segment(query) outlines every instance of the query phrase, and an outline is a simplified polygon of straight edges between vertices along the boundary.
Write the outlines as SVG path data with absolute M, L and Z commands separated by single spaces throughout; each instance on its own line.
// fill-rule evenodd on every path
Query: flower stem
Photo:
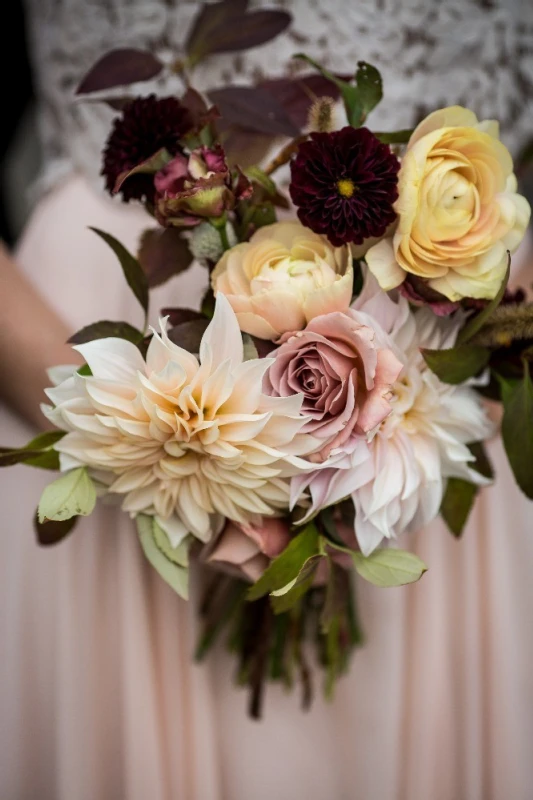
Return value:
M 213 218 L 209 220 L 212 226 L 215 227 L 219 234 L 222 246 L 224 251 L 230 249 L 230 243 L 228 238 L 227 229 L 227 215 L 225 212 L 219 217 Z
M 296 152 L 300 144 L 304 142 L 307 138 L 307 133 L 296 137 L 283 147 L 276 157 L 268 164 L 264 170 L 265 175 L 271 175 L 280 167 L 287 163 L 295 152 Z

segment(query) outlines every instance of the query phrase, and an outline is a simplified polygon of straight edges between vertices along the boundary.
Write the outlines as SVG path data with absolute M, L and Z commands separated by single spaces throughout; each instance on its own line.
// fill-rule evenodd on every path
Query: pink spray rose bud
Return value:
M 301 413 L 308 416 L 309 420 L 302 430 L 323 441 L 322 446 L 311 460 L 325 460 L 333 449 L 341 447 L 354 435 L 366 435 L 373 431 L 391 411 L 389 402 L 392 385 L 402 370 L 402 365 L 391 350 L 378 344 L 376 333 L 367 323 L 368 317 L 348 308 L 345 313 L 336 312 L 314 318 L 303 331 L 283 336 L 280 346 L 269 355 L 275 359 L 265 376 L 264 391 L 273 396 L 289 396 L 301 392 L 304 397 Z
M 254 582 L 262 575 L 272 559 L 276 557 L 283 551 L 290 541 L 290 532 L 288 523 L 285 519 L 269 518 L 264 518 L 260 525 L 242 525 L 229 520 L 208 558 L 208 562 L 217 562 L 226 567 L 230 572 Z
M 249 195 L 252 187 L 240 172 L 234 180 L 227 164 L 223 148 L 218 144 L 212 148 L 203 146 L 193 151 L 189 157 L 179 154 L 154 176 L 154 185 L 156 190 L 155 205 L 156 218 L 164 226 L 191 227 L 200 223 L 203 219 L 220 217 L 225 211 L 233 208 L 237 200 Z

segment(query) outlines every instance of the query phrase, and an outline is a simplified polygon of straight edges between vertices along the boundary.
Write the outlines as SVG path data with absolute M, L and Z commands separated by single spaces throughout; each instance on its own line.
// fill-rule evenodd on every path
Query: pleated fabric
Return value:
M 330 704 L 322 700 L 319 673 L 315 679 L 316 700 L 310 713 L 300 711 L 298 694 L 288 695 L 280 687 L 269 687 L 261 723 L 246 718 L 246 696 L 232 685 L 234 663 L 221 646 L 204 666 L 191 660 L 197 631 L 195 594 L 188 605 L 175 596 L 144 559 L 132 523 L 115 509 L 100 507 L 68 540 L 49 550 L 37 547 L 31 521 L 40 493 L 50 476 L 22 466 L 0 472 L 0 524 L 2 551 L 0 562 L 0 797 L 8 800 L 301 800 L 529 800 L 533 783 L 533 580 L 533 507 L 515 486 L 498 439 L 489 448 L 497 470 L 497 485 L 482 491 L 462 541 L 454 540 L 440 521 L 400 544 L 419 553 L 430 568 L 419 585 L 382 591 L 359 581 L 356 597 L 366 638 Z M 134 250 L 139 233 L 151 222 L 142 210 L 111 203 L 95 195 L 81 177 L 72 177 L 40 203 L 19 246 L 20 266 L 74 329 L 97 319 L 126 319 L 139 325 L 141 313 L 124 282 L 114 256 L 86 226 L 103 228 Z M 163 305 L 198 306 L 207 275 L 197 266 L 154 293 L 153 312 Z M 4 407 L 0 411 L 0 444 L 20 444 L 34 434 Z

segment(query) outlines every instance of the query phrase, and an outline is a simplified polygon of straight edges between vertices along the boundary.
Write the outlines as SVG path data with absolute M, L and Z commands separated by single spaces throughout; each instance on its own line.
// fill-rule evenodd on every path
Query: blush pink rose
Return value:
M 269 355 L 275 359 L 265 377 L 264 392 L 276 396 L 289 396 L 302 392 L 304 399 L 301 412 L 310 418 L 302 430 L 322 441 L 318 452 L 311 460 L 325 460 L 333 449 L 341 447 L 354 435 L 367 435 L 390 413 L 391 407 L 389 403 L 391 388 L 403 366 L 391 350 L 378 344 L 376 331 L 362 320 L 358 312 L 350 309 L 345 313 L 335 312 L 314 318 L 303 331 L 283 335 L 280 346 Z
M 287 520 L 274 518 L 264 518 L 260 525 L 241 525 L 232 521 L 228 521 L 214 548 L 208 556 L 208 562 L 218 562 L 231 572 L 255 582 L 263 573 L 272 559 L 276 557 L 283 551 L 290 541 L 290 530 Z

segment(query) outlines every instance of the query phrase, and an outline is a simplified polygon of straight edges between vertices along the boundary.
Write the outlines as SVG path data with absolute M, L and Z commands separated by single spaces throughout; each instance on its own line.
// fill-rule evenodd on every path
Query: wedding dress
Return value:
M 111 509 L 102 509 L 81 523 L 75 534 L 56 548 L 38 549 L 32 530 L 32 511 L 49 476 L 22 466 L 1 472 L 0 657 L 0 796 L 5 800 L 429 800 L 529 800 L 533 783 L 533 671 L 533 580 L 532 506 L 515 487 L 498 440 L 489 446 L 498 472 L 498 485 L 482 492 L 461 543 L 454 540 L 439 521 L 402 545 L 419 553 L 431 569 L 418 586 L 383 591 L 361 582 L 357 598 L 366 639 L 330 705 L 318 695 L 309 714 L 299 711 L 299 697 L 269 687 L 263 722 L 248 720 L 244 693 L 232 686 L 232 660 L 221 647 L 205 665 L 194 665 L 195 607 L 179 600 L 145 561 L 131 521 Z M 148 220 L 143 211 L 105 198 L 98 175 L 100 151 L 113 114 L 107 106 L 74 100 L 74 89 L 87 69 L 106 51 L 117 46 L 146 47 L 168 57 L 177 55 L 199 3 L 191 0 L 29 0 L 28 11 L 46 165 L 39 187 L 42 194 L 17 250 L 20 266 L 74 330 L 95 319 L 125 319 L 139 324 L 138 309 L 109 250 L 86 226 L 108 230 L 132 250 Z M 406 128 L 433 108 L 459 102 L 474 109 L 481 118 L 500 118 L 504 142 L 516 153 L 533 129 L 533 17 L 530 4 L 516 0 L 296 0 L 250 4 L 285 7 L 295 16 L 291 30 L 270 43 L 244 54 L 218 55 L 199 68 L 194 82 L 201 88 L 285 74 L 293 52 L 303 50 L 338 72 L 348 72 L 359 58 L 378 65 L 384 75 L 385 99 L 370 121 L 378 129 Z M 156 292 L 152 306 L 198 304 L 205 285 L 206 273 L 197 266 Z M 6 409 L 0 409 L 0 443 L 23 444 L 33 433 Z M 514 278 L 531 284 L 532 272 Z

